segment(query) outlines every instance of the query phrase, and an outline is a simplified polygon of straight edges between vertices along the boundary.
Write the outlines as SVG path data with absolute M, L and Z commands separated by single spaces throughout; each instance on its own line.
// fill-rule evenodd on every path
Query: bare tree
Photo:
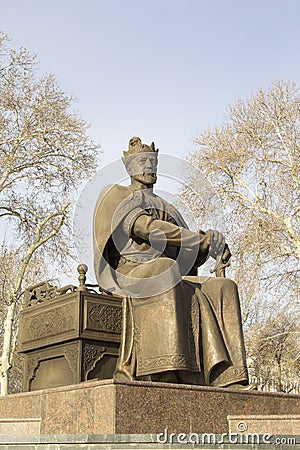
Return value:
M 16 286 L 15 282 L 18 278 L 19 271 L 22 266 L 22 258 L 24 255 L 18 249 L 9 247 L 9 243 L 3 243 L 1 247 L 0 256 L 0 318 L 7 318 L 8 310 L 10 307 L 10 302 L 13 297 Z M 17 350 L 18 346 L 18 319 L 19 313 L 23 306 L 23 296 L 21 293 L 20 300 L 14 303 L 15 311 L 14 317 L 11 326 L 11 342 L 9 359 L 10 363 L 9 392 L 13 392 L 20 391 L 22 386 L 23 358 L 19 355 Z M 49 270 L 48 265 L 50 258 L 45 259 L 40 257 L 38 250 L 32 256 L 28 264 L 24 275 L 23 282 L 23 286 L 30 286 L 49 278 Z M 0 351 L 3 358 L 3 344 L 2 335 L 4 331 L 4 327 L 0 329 Z
M 280 390 L 285 391 L 286 382 L 290 382 L 300 378 L 300 330 L 299 319 L 296 324 L 295 319 L 284 312 L 279 312 L 277 316 L 266 320 L 264 324 L 255 324 L 247 330 L 245 335 L 247 346 L 250 373 L 260 380 L 266 385 L 276 383 L 276 390 Z
M 1 360 L 1 395 L 8 393 L 8 375 L 11 364 L 13 344 L 13 326 L 17 306 L 20 302 L 26 278 L 34 257 L 50 258 L 58 264 L 66 261 L 71 249 L 70 232 L 70 208 L 74 189 L 96 169 L 98 148 L 87 135 L 88 124 L 72 109 L 74 99 L 61 91 L 57 85 L 53 75 L 48 74 L 39 79 L 36 75 L 36 57 L 25 49 L 15 50 L 9 48 L 7 37 L 3 33 L 0 37 L 0 159 L 1 163 L 0 180 L 0 225 L 5 234 L 4 244 L 7 252 L 18 253 L 17 266 L 9 287 L 2 291 L 2 300 L 6 306 L 6 317 L 4 323 L 3 340 Z
M 295 311 L 299 308 L 300 250 L 300 97 L 297 86 L 289 81 L 275 81 L 268 90 L 259 89 L 246 101 L 240 100 L 228 109 L 225 122 L 222 126 L 204 131 L 195 139 L 196 149 L 187 160 L 208 178 L 214 191 L 220 200 L 225 220 L 223 231 L 227 238 L 234 256 L 233 275 L 240 287 L 242 295 L 244 319 L 247 325 L 261 322 L 281 310 Z M 213 209 L 204 210 L 201 200 L 195 195 L 201 184 L 201 177 L 189 173 L 182 197 L 194 214 L 201 219 L 216 213 Z

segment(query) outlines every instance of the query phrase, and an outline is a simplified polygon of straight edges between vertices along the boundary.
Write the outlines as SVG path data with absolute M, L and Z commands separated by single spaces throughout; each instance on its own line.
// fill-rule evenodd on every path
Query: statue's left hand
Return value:
M 231 253 L 227 244 L 225 242 L 223 253 L 219 260 L 218 258 L 214 269 L 209 270 L 211 273 L 215 272 L 216 276 L 219 277 L 225 278 L 225 268 L 231 265 L 230 264 Z

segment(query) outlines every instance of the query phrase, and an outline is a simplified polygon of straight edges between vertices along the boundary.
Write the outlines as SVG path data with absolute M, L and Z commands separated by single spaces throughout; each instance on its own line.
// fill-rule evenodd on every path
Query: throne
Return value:
M 93 285 L 86 284 L 86 278 L 87 266 L 82 264 L 78 266 L 79 286 L 70 285 L 60 288 L 50 285 L 47 281 L 25 289 L 25 307 L 20 314 L 20 327 L 19 350 L 24 356 L 24 370 L 23 391 L 30 391 L 73 384 L 93 379 L 107 379 L 112 378 L 118 357 L 122 324 L 122 299 L 102 292 Z

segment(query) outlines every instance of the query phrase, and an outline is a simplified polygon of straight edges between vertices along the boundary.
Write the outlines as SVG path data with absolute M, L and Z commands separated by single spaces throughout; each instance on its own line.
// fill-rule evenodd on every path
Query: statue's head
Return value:
M 122 160 L 128 173 L 132 179 L 137 181 L 149 187 L 153 185 L 156 181 L 157 177 L 156 173 L 157 171 L 157 167 L 158 149 L 155 149 L 154 141 L 149 145 L 143 143 L 139 137 L 132 137 L 129 141 L 128 147 L 128 151 L 124 151 Z

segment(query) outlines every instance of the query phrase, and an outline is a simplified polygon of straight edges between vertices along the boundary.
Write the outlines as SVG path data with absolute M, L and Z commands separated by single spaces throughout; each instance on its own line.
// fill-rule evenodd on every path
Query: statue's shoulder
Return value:
M 102 251 L 103 251 L 111 235 L 112 231 L 126 215 L 129 212 L 140 203 L 140 195 L 135 195 L 136 193 L 132 192 L 129 186 L 115 185 L 111 184 L 103 188 L 99 195 L 94 211 L 93 223 L 94 231 L 94 237 L 98 247 Z
M 111 222 L 112 218 L 116 211 L 122 212 L 124 205 L 126 209 L 131 209 L 141 203 L 140 195 L 136 195 L 136 193 L 133 193 L 129 186 L 125 186 L 114 184 L 105 187 L 100 193 L 94 211 L 94 215 L 96 222 L 103 222 L 107 223 Z

